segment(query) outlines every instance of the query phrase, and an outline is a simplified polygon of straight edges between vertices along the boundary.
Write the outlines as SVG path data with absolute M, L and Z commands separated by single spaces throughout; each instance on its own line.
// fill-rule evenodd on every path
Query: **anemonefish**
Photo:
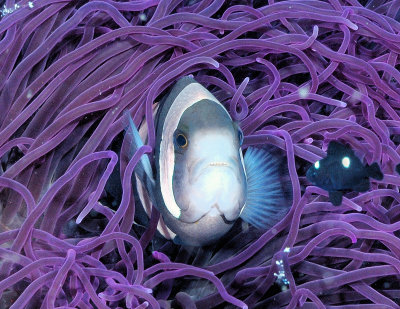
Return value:
M 239 217 L 259 229 L 268 229 L 282 219 L 290 207 L 290 185 L 284 177 L 280 158 L 264 148 L 248 147 L 243 158 L 241 147 L 244 139 L 242 131 L 224 107 L 207 89 L 190 77 L 184 77 L 177 82 L 170 92 L 160 104 L 155 114 L 156 141 L 154 151 L 154 166 L 146 154 L 142 157 L 135 169 L 136 191 L 143 206 L 149 216 L 152 204 L 159 210 L 161 217 L 158 229 L 161 234 L 178 244 L 201 246 L 213 243 L 230 230 L 233 224 Z M 147 134 L 147 129 L 144 120 L 139 130 L 129 116 L 129 125 L 127 131 L 132 137 L 132 153 L 142 146 Z
M 371 165 L 363 165 L 363 164 L 350 147 L 339 143 L 335 141 L 331 141 L 328 146 L 327 156 L 323 159 L 316 162 L 308 170 L 306 174 L 307 179 L 313 184 L 329 192 L 329 198 L 332 204 L 336 206 L 340 205 L 342 202 L 342 197 L 344 193 L 352 191 L 364 192 L 370 189 L 370 182 L 369 177 L 379 180 L 383 180 L 383 175 L 378 164 L 376 162 Z

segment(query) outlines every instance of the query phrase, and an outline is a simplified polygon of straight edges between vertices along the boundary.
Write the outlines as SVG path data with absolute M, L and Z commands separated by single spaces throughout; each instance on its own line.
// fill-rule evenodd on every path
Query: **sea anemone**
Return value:
M 400 161 L 400 22 L 400 2 L 395 0 L 306 0 L 302 1 L 214 0 L 76 1 L 54 0 L 19 1 L 7 0 L 0 3 L 0 308 L 270 308 L 400 308 L 400 178 L 394 168 Z M 230 233 L 215 245 L 195 248 L 177 245 L 159 235 L 156 228 L 160 215 L 154 207 L 147 225 L 136 224 L 135 219 L 139 206 L 135 204 L 131 176 L 136 164 L 145 153 L 152 153 L 155 139 L 153 107 L 179 78 L 190 74 L 221 101 L 245 134 L 244 145 L 272 145 L 282 150 L 292 184 L 293 200 L 289 213 L 271 229 L 260 232 L 238 220 Z M 310 185 L 305 178 L 307 168 L 325 155 L 330 140 L 339 140 L 350 145 L 365 163 L 378 162 L 384 174 L 383 181 L 372 180 L 369 192 L 346 194 L 340 207 L 329 203 L 326 191 Z M 130 112 L 136 125 L 145 120 L 149 129 L 148 143 L 131 156 L 125 156 L 125 111 Z M 122 193 L 119 199 L 112 199 L 104 192 L 115 169 L 119 171 Z

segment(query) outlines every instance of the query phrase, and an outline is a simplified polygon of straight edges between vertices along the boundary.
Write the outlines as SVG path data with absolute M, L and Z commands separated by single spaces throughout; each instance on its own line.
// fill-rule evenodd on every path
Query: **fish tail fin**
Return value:
M 383 178 L 383 173 L 382 173 L 380 168 L 377 162 L 374 162 L 372 165 L 368 166 L 367 165 L 367 170 L 369 177 L 379 180 L 382 180 Z
M 247 199 L 240 216 L 243 220 L 259 229 L 267 229 L 273 226 L 285 216 L 291 206 L 292 194 L 292 189 L 286 165 L 280 156 L 272 151 L 272 149 L 249 147 L 244 157 L 244 162 L 247 178 Z
M 155 182 L 151 165 L 148 155 L 144 154 L 139 161 L 134 170 L 138 177 L 144 184 L 149 193 L 150 196 L 154 196 L 153 194 L 155 186 Z M 128 125 L 126 129 L 126 133 L 130 139 L 130 150 L 131 156 L 141 147 L 144 145 L 144 144 L 140 136 L 139 132 L 132 119 L 129 112 L 125 112 L 128 121 Z

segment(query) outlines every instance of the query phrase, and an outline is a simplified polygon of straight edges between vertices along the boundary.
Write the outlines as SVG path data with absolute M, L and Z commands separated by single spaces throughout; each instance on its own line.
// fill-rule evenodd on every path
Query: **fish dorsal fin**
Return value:
M 348 154 L 351 149 L 347 146 L 340 143 L 336 141 L 331 141 L 328 146 L 327 154 L 329 155 Z
M 271 152 L 262 148 L 249 147 L 244 157 L 244 162 L 247 178 L 247 196 L 246 203 L 241 213 L 240 217 L 245 221 L 259 229 L 267 229 L 273 226 L 283 218 L 286 214 L 291 205 L 290 201 L 291 197 L 291 193 L 285 188 L 290 186 L 290 184 L 282 180 L 287 172 L 282 171 L 282 163 L 281 159 Z
M 140 181 L 144 184 L 146 188 L 149 193 L 150 198 L 154 197 L 155 186 L 155 182 L 151 165 L 148 155 L 144 154 L 139 161 L 136 166 L 134 170 L 138 177 Z M 127 134 L 129 134 L 131 139 L 131 143 L 130 156 L 132 156 L 138 149 L 144 145 L 139 133 L 129 113 L 126 111 L 126 116 L 128 120 L 129 125 L 127 129 Z M 153 205 L 155 205 L 155 201 L 152 200 Z

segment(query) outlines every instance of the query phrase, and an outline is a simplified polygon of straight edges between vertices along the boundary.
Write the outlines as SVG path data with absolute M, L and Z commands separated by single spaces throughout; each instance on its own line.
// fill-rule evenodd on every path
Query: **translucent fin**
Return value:
M 289 181 L 287 169 L 281 157 L 268 149 L 261 148 L 249 147 L 244 157 L 244 161 L 247 177 L 247 198 L 246 203 L 241 213 L 240 217 L 247 222 L 259 229 L 267 229 L 271 227 L 281 220 L 287 213 L 291 205 L 291 185 Z
M 132 138 L 133 138 L 132 149 L 132 156 L 140 147 L 144 146 L 144 144 L 134 123 L 128 112 L 127 115 L 129 122 L 129 127 L 128 131 Z M 153 175 L 150 162 L 147 154 L 146 154 L 141 157 L 140 163 L 145 173 L 149 176 L 153 177 Z
M 148 191 L 150 197 L 154 197 L 155 182 L 151 165 L 148 155 L 144 154 L 136 166 L 134 171 L 137 175 L 139 179 L 145 186 Z M 129 122 L 129 125 L 127 129 L 127 133 L 130 137 L 132 142 L 131 145 L 131 151 L 130 156 L 132 156 L 138 149 L 144 145 L 144 144 L 134 123 L 129 113 L 125 112 Z M 153 200 L 152 202 L 154 206 L 155 205 Z

